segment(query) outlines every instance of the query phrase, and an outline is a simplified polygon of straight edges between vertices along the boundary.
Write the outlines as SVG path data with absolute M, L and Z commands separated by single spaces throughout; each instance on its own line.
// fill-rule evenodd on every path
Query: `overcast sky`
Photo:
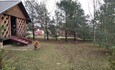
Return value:
M 91 13 L 93 11 L 92 6 L 92 0 L 78 0 L 81 4 L 82 7 L 85 12 L 85 14 L 89 14 L 89 9 L 90 6 L 90 9 L 92 9 Z M 46 6 L 49 12 L 52 12 L 52 16 L 54 13 L 55 8 L 56 10 L 56 2 L 61 1 L 59 0 L 45 0 L 47 1 L 46 5 L 47 4 Z M 41 1 L 45 1 L 43 0 L 37 0 L 40 2 Z M 88 8 L 88 5 L 89 3 L 89 7 Z
M 93 13 L 93 0 L 78 0 L 81 4 L 81 6 L 85 12 L 85 15 L 92 13 Z M 59 0 L 37 0 L 35 1 L 41 2 L 46 1 L 46 6 L 48 10 L 49 13 L 52 13 L 50 14 L 51 16 L 54 15 L 54 12 L 56 8 L 56 2 L 61 1 Z M 101 1 L 103 0 L 99 0 Z M 90 11 L 90 12 L 89 13 L 89 11 Z

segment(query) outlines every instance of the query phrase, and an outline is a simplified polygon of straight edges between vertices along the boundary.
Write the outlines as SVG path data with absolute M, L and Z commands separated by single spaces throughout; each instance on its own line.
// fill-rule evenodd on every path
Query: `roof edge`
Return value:
M 1 14 L 8 10 L 12 8 L 22 2 L 20 1 L 16 1 L 18 3 L 13 4 L 11 7 L 6 9 L 1 12 L 0 13 Z M 15 2 L 15 1 L 11 1 L 14 2 Z M 4 2 L 6 2 L 5 0 Z

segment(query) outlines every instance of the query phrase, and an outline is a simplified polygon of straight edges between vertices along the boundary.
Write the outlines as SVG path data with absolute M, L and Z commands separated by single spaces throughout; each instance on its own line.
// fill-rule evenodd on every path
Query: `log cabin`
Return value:
M 15 42 L 19 42 L 18 39 L 19 38 L 22 40 L 21 38 L 25 38 L 24 37 L 26 33 L 26 23 L 29 21 L 26 19 L 30 19 L 28 14 L 25 8 L 24 7 L 23 3 L 19 0 L 2 0 L 4 1 L 0 1 L 0 26 L 2 30 L 1 29 L 0 36 L 0 40 L 4 41 L 5 40 L 12 39 L 13 41 L 18 40 Z M 26 41 L 25 42 L 26 44 Z

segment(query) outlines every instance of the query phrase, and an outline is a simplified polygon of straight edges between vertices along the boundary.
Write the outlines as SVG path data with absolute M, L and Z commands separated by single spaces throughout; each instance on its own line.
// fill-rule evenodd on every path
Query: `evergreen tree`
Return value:
M 64 27 L 65 33 L 65 41 L 67 41 L 67 36 L 68 32 L 71 32 L 74 36 L 74 41 L 76 41 L 76 33 L 79 33 L 80 32 L 80 28 L 84 25 L 82 24 L 85 24 L 86 20 L 85 22 L 86 19 L 85 18 L 83 9 L 81 7 L 80 3 L 77 1 L 67 0 L 63 0 L 59 3 L 57 3 L 58 8 L 62 10 L 60 11 L 63 12 L 64 18 L 65 19 L 63 27 Z
M 115 35 L 115 27 L 114 29 L 115 25 L 115 0 L 104 0 L 104 4 L 102 5 L 97 13 L 97 17 L 98 25 L 96 29 L 97 35 L 97 40 L 99 44 L 107 47 L 108 48 L 114 46 L 115 46 L 115 39 L 114 41 Z
M 49 19 L 48 12 L 46 8 L 46 5 L 43 3 L 38 4 L 35 0 L 27 0 L 25 1 L 25 5 L 27 12 L 28 12 L 31 19 L 33 23 L 32 24 L 33 38 L 35 38 L 34 35 L 34 23 L 37 23 L 35 22 L 40 23 L 41 29 L 43 29 L 45 33 L 44 34 L 44 38 L 45 40 L 47 36 L 47 41 L 49 38 L 48 31 L 47 27 L 48 29 L 48 25 Z

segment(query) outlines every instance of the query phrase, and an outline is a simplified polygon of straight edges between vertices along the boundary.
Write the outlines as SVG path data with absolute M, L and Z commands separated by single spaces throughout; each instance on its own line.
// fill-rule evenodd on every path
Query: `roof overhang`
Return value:
M 4 1 L 0 1 L 0 14 L 2 14 L 7 11 L 14 7 L 14 6 L 18 5 L 22 11 L 25 17 L 26 17 L 26 21 L 29 22 L 31 22 L 30 18 L 23 4 L 20 0 L 2 0 Z

